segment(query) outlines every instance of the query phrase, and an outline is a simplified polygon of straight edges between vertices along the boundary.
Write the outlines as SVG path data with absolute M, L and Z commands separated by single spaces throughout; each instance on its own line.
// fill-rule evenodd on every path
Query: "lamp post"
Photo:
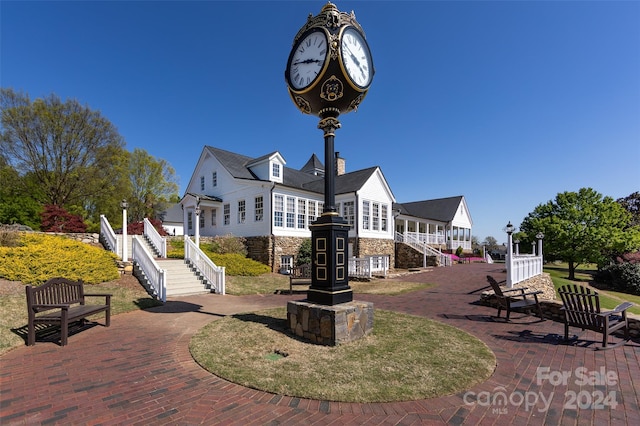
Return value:
M 123 211 L 123 217 L 122 240 L 122 258 L 123 262 L 128 262 L 127 241 L 127 212 L 128 204 L 126 200 L 127 199 L 123 199 L 120 204 Z
M 538 256 L 542 258 L 543 256 L 543 250 L 542 241 L 544 237 L 544 233 L 540 232 L 536 234 L 536 237 L 538 241 Z
M 515 228 L 509 221 L 507 225 L 504 229 L 508 235 L 507 248 L 507 263 L 506 261 L 507 269 L 507 278 L 506 280 L 507 288 L 512 288 L 513 286 L 512 272 L 513 266 L 513 248 L 512 235 L 515 230 Z

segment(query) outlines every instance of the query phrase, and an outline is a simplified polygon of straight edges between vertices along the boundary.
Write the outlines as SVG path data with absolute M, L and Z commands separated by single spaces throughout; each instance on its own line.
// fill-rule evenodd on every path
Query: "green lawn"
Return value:
M 596 265 L 581 265 L 581 268 L 576 269 L 575 275 L 576 281 L 568 280 L 568 265 L 565 263 L 553 263 L 544 267 L 545 272 L 549 273 L 551 277 L 557 293 L 558 288 L 564 285 L 570 284 L 589 285 L 593 285 L 593 274 L 597 269 Z M 634 307 L 629 309 L 628 312 L 633 314 L 640 315 L 640 296 L 633 295 L 609 290 L 596 289 L 600 296 L 601 308 L 607 310 L 612 309 L 624 301 L 634 303 Z

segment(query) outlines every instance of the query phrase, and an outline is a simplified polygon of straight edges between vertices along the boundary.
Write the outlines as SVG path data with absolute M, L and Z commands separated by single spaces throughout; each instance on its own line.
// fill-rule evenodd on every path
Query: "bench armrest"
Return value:
M 102 297 L 111 298 L 112 296 L 112 294 L 101 294 L 85 293 L 84 296 L 87 297 Z

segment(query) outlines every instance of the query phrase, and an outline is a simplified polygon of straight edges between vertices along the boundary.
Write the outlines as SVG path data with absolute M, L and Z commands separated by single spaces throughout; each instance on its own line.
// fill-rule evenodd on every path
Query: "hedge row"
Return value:
M 640 264 L 636 263 L 622 263 L 607 266 L 598 271 L 595 276 L 595 280 L 606 285 L 613 290 L 636 295 L 640 295 Z

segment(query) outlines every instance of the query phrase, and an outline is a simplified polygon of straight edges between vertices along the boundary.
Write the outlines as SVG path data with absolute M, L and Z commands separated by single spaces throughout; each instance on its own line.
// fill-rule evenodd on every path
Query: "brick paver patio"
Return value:
M 640 341 L 631 341 L 625 346 L 607 351 L 595 351 L 599 335 L 587 332 L 575 346 L 561 343 L 563 325 L 552 321 L 536 322 L 535 318 L 515 314 L 511 323 L 494 320 L 496 310 L 476 303 L 487 284 L 485 278 L 488 273 L 501 282 L 505 277 L 500 265 L 472 264 L 439 269 L 400 278 L 437 283 L 437 287 L 399 296 L 356 295 L 356 299 L 372 301 L 375 307 L 429 317 L 463 329 L 484 341 L 495 352 L 497 363 L 495 373 L 484 383 L 459 394 L 439 398 L 405 402 L 360 404 L 309 400 L 265 393 L 233 384 L 212 375 L 199 367 L 190 356 L 188 346 L 190 337 L 207 322 L 228 314 L 276 306 L 285 306 L 287 301 L 301 296 L 277 295 L 241 297 L 212 295 L 192 296 L 170 301 L 163 307 L 114 316 L 110 328 L 94 327 L 70 337 L 68 346 L 62 347 L 50 342 L 39 342 L 33 347 L 19 347 L 0 358 L 0 424 L 102 424 L 177 424 L 184 425 L 207 424 L 318 424 L 356 425 L 367 424 L 513 424 L 585 425 L 590 424 L 640 425 Z

